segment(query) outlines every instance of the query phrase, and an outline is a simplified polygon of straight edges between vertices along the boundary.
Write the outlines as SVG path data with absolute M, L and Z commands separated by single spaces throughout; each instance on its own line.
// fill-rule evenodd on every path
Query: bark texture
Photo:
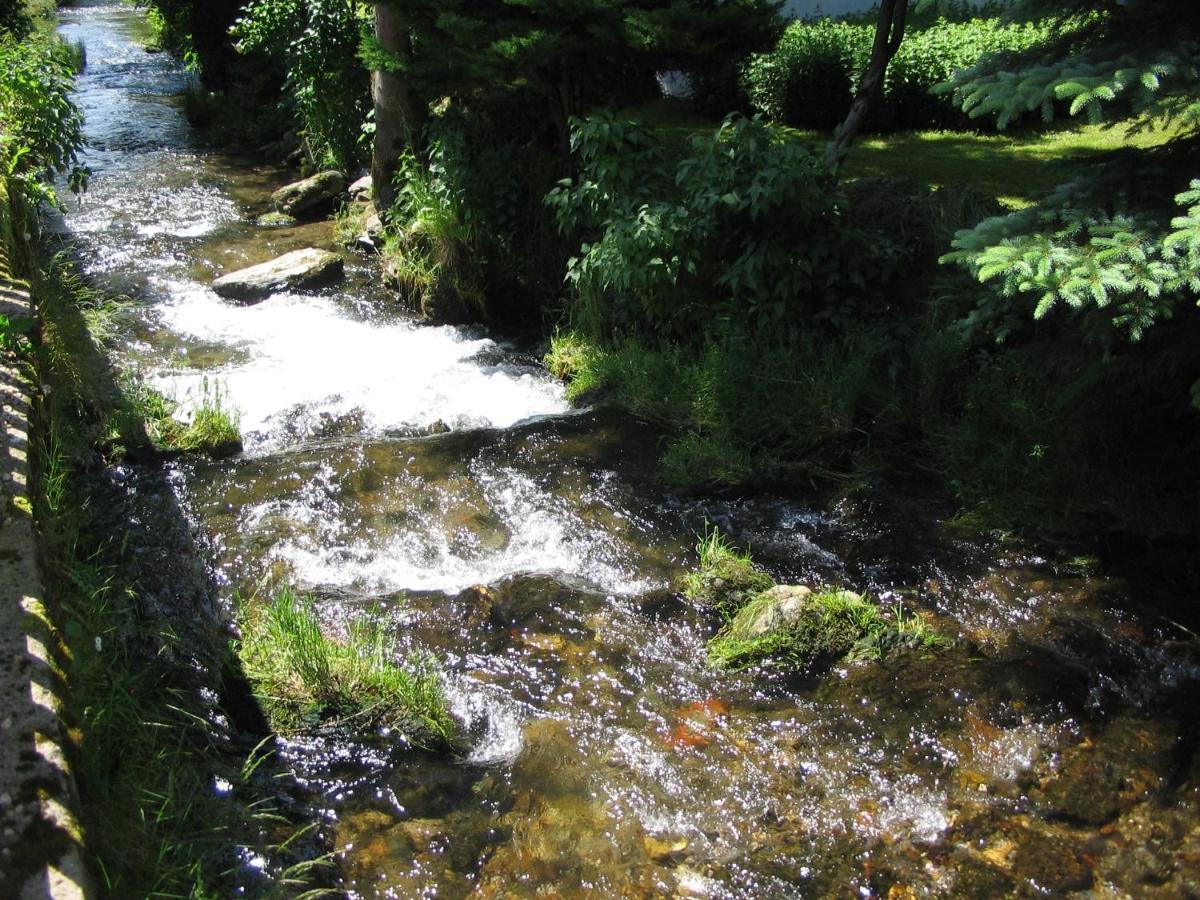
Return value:
M 860 80 L 855 98 L 845 119 L 837 129 L 827 149 L 826 162 L 830 170 L 836 175 L 855 140 L 863 128 L 872 110 L 881 95 L 887 67 L 903 41 L 908 4 L 908 0 L 882 0 L 869 63 Z

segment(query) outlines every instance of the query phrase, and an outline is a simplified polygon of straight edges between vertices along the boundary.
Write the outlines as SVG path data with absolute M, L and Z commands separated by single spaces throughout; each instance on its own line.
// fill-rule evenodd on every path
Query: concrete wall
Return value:
M 45 608 L 37 563 L 32 503 L 31 454 L 33 403 L 37 384 L 28 362 L 0 348 L 0 547 L 0 896 L 22 900 L 81 900 L 92 895 L 82 860 L 82 837 L 77 823 L 74 785 L 63 748 L 63 731 L 58 713 L 65 684 L 55 661 L 56 633 Z M 0 177 L 0 313 L 11 317 L 31 317 L 36 313 L 26 284 L 12 278 L 7 245 L 14 240 L 4 179 Z

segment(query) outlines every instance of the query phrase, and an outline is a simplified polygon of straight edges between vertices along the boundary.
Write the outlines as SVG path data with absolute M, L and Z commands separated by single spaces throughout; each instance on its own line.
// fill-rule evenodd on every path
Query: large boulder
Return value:
M 255 301 L 282 291 L 308 289 L 335 281 L 343 275 L 344 269 L 343 259 L 331 252 L 310 247 L 288 253 L 273 260 L 222 276 L 213 283 L 213 290 L 222 297 L 242 301 Z
M 272 202 L 276 210 L 284 214 L 298 218 L 307 216 L 314 217 L 326 214 L 331 210 L 335 199 L 343 194 L 346 188 L 345 177 L 339 172 L 333 170 L 322 172 L 279 189 L 272 196 Z

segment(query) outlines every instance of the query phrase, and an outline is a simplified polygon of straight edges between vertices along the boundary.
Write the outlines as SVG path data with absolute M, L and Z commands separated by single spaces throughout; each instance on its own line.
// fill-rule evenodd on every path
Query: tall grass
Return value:
M 480 317 L 485 309 L 483 274 L 478 256 L 479 246 L 460 192 L 454 189 L 443 167 L 437 162 L 438 150 L 434 148 L 434 162 L 427 168 L 411 157 L 403 159 L 397 178 L 399 185 L 397 200 L 390 217 L 391 224 L 382 251 L 387 272 L 406 300 L 423 314 L 432 318 Z
M 611 402 L 671 432 L 663 457 L 663 472 L 675 485 L 730 485 L 758 483 L 805 474 L 832 474 L 847 467 L 857 449 L 863 423 L 883 424 L 890 417 L 889 392 L 894 374 L 890 353 L 891 339 L 882 333 L 866 328 L 841 340 L 823 340 L 811 333 L 780 340 L 744 340 L 736 336 L 711 339 L 703 349 L 628 337 L 605 345 L 578 332 L 561 332 L 554 337 L 545 363 L 552 373 L 567 379 L 570 400 Z
M 240 612 L 241 639 L 238 651 L 246 672 L 276 729 L 287 730 L 333 721 L 354 721 L 358 726 L 385 725 L 401 730 L 415 745 L 430 749 L 447 748 L 453 740 L 454 724 L 447 709 L 438 668 L 430 656 L 413 655 L 401 663 L 396 639 L 375 615 L 362 615 L 350 621 L 344 641 L 326 637 L 310 599 L 298 597 L 285 587 L 268 602 L 243 601 Z

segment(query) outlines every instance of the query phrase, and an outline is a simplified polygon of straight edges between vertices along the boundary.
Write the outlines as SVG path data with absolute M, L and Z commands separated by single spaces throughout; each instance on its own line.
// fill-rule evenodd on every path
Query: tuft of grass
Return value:
M 351 246 L 355 244 L 358 238 L 365 230 L 367 221 L 374 215 L 374 206 L 370 203 L 349 203 L 340 207 L 336 212 L 334 218 L 334 235 L 338 243 L 345 246 Z
M 402 162 L 399 193 L 389 221 L 390 228 L 382 249 L 385 272 L 404 298 L 425 317 L 442 320 L 477 317 L 485 311 L 484 281 L 477 250 L 478 242 L 459 195 L 449 187 L 438 165 L 429 170 L 410 157 Z
M 774 580 L 754 564 L 749 553 L 734 546 L 715 526 L 710 529 L 706 524 L 704 533 L 700 538 L 696 548 L 699 558 L 699 568 L 683 576 L 681 588 L 685 596 L 702 605 L 720 612 L 727 619 L 732 618 L 753 596 L 774 586 Z
M 211 384 L 206 376 L 202 383 L 202 394 L 192 416 L 191 423 L 176 436 L 173 443 L 175 448 L 185 452 L 205 452 L 217 459 L 240 452 L 243 446 L 240 434 L 240 416 L 236 409 L 230 405 L 227 389 L 224 393 L 218 383 Z
M 345 641 L 333 640 L 324 634 L 310 598 L 298 597 L 286 587 L 266 603 L 242 602 L 239 617 L 242 636 L 237 653 L 274 727 L 284 731 L 333 721 L 357 720 L 364 724 L 384 725 L 400 730 L 414 745 L 427 749 L 445 749 L 452 745 L 455 727 L 446 705 L 438 667 L 430 656 L 414 655 L 399 663 L 397 641 L 375 615 L 361 615 L 350 623 Z
M 882 660 L 891 652 L 902 649 L 923 650 L 939 650 L 947 648 L 952 643 L 950 639 L 933 629 L 926 620 L 914 612 L 905 613 L 903 602 L 899 602 L 890 609 L 891 621 L 884 620 L 880 627 L 873 627 L 852 649 L 850 655 L 852 659 Z

